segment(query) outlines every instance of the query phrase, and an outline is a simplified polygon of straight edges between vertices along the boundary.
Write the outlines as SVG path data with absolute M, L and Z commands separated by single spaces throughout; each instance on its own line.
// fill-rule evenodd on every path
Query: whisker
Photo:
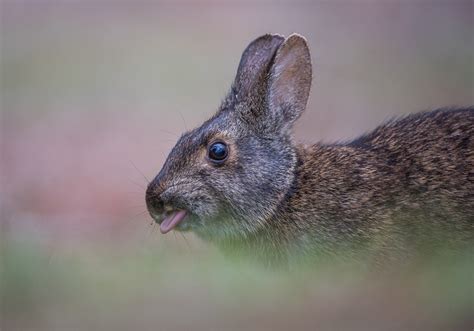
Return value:
M 145 214 L 149 211 L 146 210 L 144 211 L 143 211 L 131 217 L 137 217 Z
M 170 143 L 174 144 L 176 143 L 176 139 L 164 138 L 161 139 L 156 141 L 154 141 L 154 143 L 158 143 L 164 145 L 169 146 Z
M 142 171 L 138 169 L 138 167 L 134 164 L 132 160 L 129 159 L 129 160 L 135 169 L 142 175 L 148 185 L 150 182 L 150 180 L 146 177 Z
M 145 191 L 144 188 L 140 190 L 136 190 L 130 191 L 128 190 L 123 192 L 123 193 L 136 195 L 137 194 L 144 194 Z
M 145 203 L 141 203 L 139 204 L 133 204 L 127 205 L 123 205 L 124 209 L 128 209 L 132 211 L 133 212 L 134 210 L 132 209 L 141 208 L 143 210 L 147 210 L 147 205 Z
M 183 119 L 184 126 L 186 131 L 188 131 L 187 127 L 186 122 L 183 115 L 182 115 L 181 111 L 178 111 L 180 116 L 181 116 L 182 121 Z
M 157 224 L 156 222 L 155 222 L 153 222 L 152 231 L 153 234 L 156 238 L 157 227 L 158 229 Z
M 170 131 L 163 129 L 158 129 L 161 131 L 168 134 L 172 135 L 177 138 L 179 137 L 179 135 Z
M 128 179 L 129 181 L 139 187 L 144 190 L 146 190 L 146 187 L 141 184 L 140 184 L 136 182 L 131 179 Z
M 123 222 L 126 224 L 124 225 L 128 225 L 132 223 L 138 218 L 141 216 L 145 215 L 147 212 L 146 210 L 134 215 L 127 217 Z
M 154 224 L 153 220 L 149 225 L 149 227 L 151 227 L 149 231 L 147 231 L 146 238 L 144 241 L 144 242 L 148 242 L 148 241 L 151 236 L 153 232 L 153 222 Z
M 184 233 L 180 232 L 181 235 L 186 243 L 187 246 L 190 252 L 192 251 L 191 247 L 188 242 L 188 241 L 185 236 Z

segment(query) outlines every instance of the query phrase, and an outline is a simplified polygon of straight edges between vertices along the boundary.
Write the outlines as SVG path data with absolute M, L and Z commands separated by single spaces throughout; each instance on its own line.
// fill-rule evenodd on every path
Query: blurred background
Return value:
M 472 330 L 472 292 L 466 291 L 473 270 L 440 278 L 435 271 L 419 271 L 413 278 L 387 282 L 376 277 L 369 280 L 315 272 L 286 274 L 230 262 L 215 249 L 190 234 L 161 234 L 145 211 L 144 192 L 147 182 L 157 174 L 170 149 L 185 129 L 195 127 L 214 113 L 231 84 L 242 52 L 249 42 L 268 31 L 285 35 L 298 31 L 308 39 L 314 67 L 314 82 L 307 111 L 294 129 L 298 139 L 307 142 L 344 140 L 355 137 L 394 116 L 444 106 L 474 104 L 474 6 L 472 1 L 402 1 L 252 2 L 54 1 L 1 1 L 1 55 L 0 300 L 0 330 L 405 330 Z

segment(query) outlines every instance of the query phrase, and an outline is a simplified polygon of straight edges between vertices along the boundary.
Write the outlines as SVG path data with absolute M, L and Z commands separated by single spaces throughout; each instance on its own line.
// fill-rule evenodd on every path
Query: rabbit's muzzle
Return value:
M 161 215 L 163 214 L 164 210 L 164 203 L 160 197 L 158 191 L 157 193 L 153 185 L 149 185 L 146 191 L 146 197 L 145 197 L 147 209 L 149 213 L 155 221 L 160 222 L 161 220 Z
M 150 214 L 155 221 L 160 224 L 160 231 L 164 234 L 172 230 L 178 226 L 188 214 L 186 210 L 173 208 L 171 205 L 167 204 L 163 200 L 161 196 L 163 192 L 157 192 L 156 185 L 150 184 L 147 189 L 146 194 L 146 202 L 147 208 Z

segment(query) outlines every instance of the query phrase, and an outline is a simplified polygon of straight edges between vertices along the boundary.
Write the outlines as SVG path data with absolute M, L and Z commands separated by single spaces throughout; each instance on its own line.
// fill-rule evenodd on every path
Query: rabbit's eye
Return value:
M 216 142 L 212 144 L 211 144 L 209 148 L 208 149 L 208 156 L 210 160 L 216 163 L 221 163 L 227 158 L 228 154 L 228 148 L 226 144 L 222 142 Z

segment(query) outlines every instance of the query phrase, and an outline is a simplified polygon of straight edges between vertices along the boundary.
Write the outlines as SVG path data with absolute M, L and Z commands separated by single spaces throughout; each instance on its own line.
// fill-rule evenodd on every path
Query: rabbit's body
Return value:
M 473 238 L 474 212 L 474 108 L 461 110 L 441 110 L 417 114 L 383 125 L 370 134 L 346 144 L 328 145 L 297 146 L 297 163 L 294 182 L 277 212 L 271 219 L 269 228 L 262 231 L 261 236 L 268 232 L 268 240 L 283 244 L 282 253 L 296 249 L 296 253 L 303 252 L 310 255 L 343 252 L 348 255 L 355 248 L 367 248 L 366 252 L 392 258 L 403 257 L 416 246 L 453 246 L 463 245 Z M 274 240 L 276 232 L 280 234 L 278 240 Z
M 306 258 L 336 255 L 351 259 L 368 255 L 383 258 L 411 255 L 421 247 L 430 249 L 437 246 L 457 247 L 472 241 L 474 213 L 474 108 L 432 111 L 408 116 L 388 123 L 349 143 L 328 145 L 318 144 L 311 146 L 293 145 L 290 134 L 291 126 L 305 108 L 311 82 L 311 64 L 308 49 L 303 38 L 294 34 L 287 39 L 273 35 L 266 35 L 252 42 L 243 54 L 232 90 L 215 116 L 196 129 L 183 135 L 169 156 L 161 172 L 149 186 L 146 200 L 151 215 L 159 222 L 164 233 L 172 229 L 190 230 L 228 250 L 243 250 L 269 261 L 287 260 L 291 255 Z

